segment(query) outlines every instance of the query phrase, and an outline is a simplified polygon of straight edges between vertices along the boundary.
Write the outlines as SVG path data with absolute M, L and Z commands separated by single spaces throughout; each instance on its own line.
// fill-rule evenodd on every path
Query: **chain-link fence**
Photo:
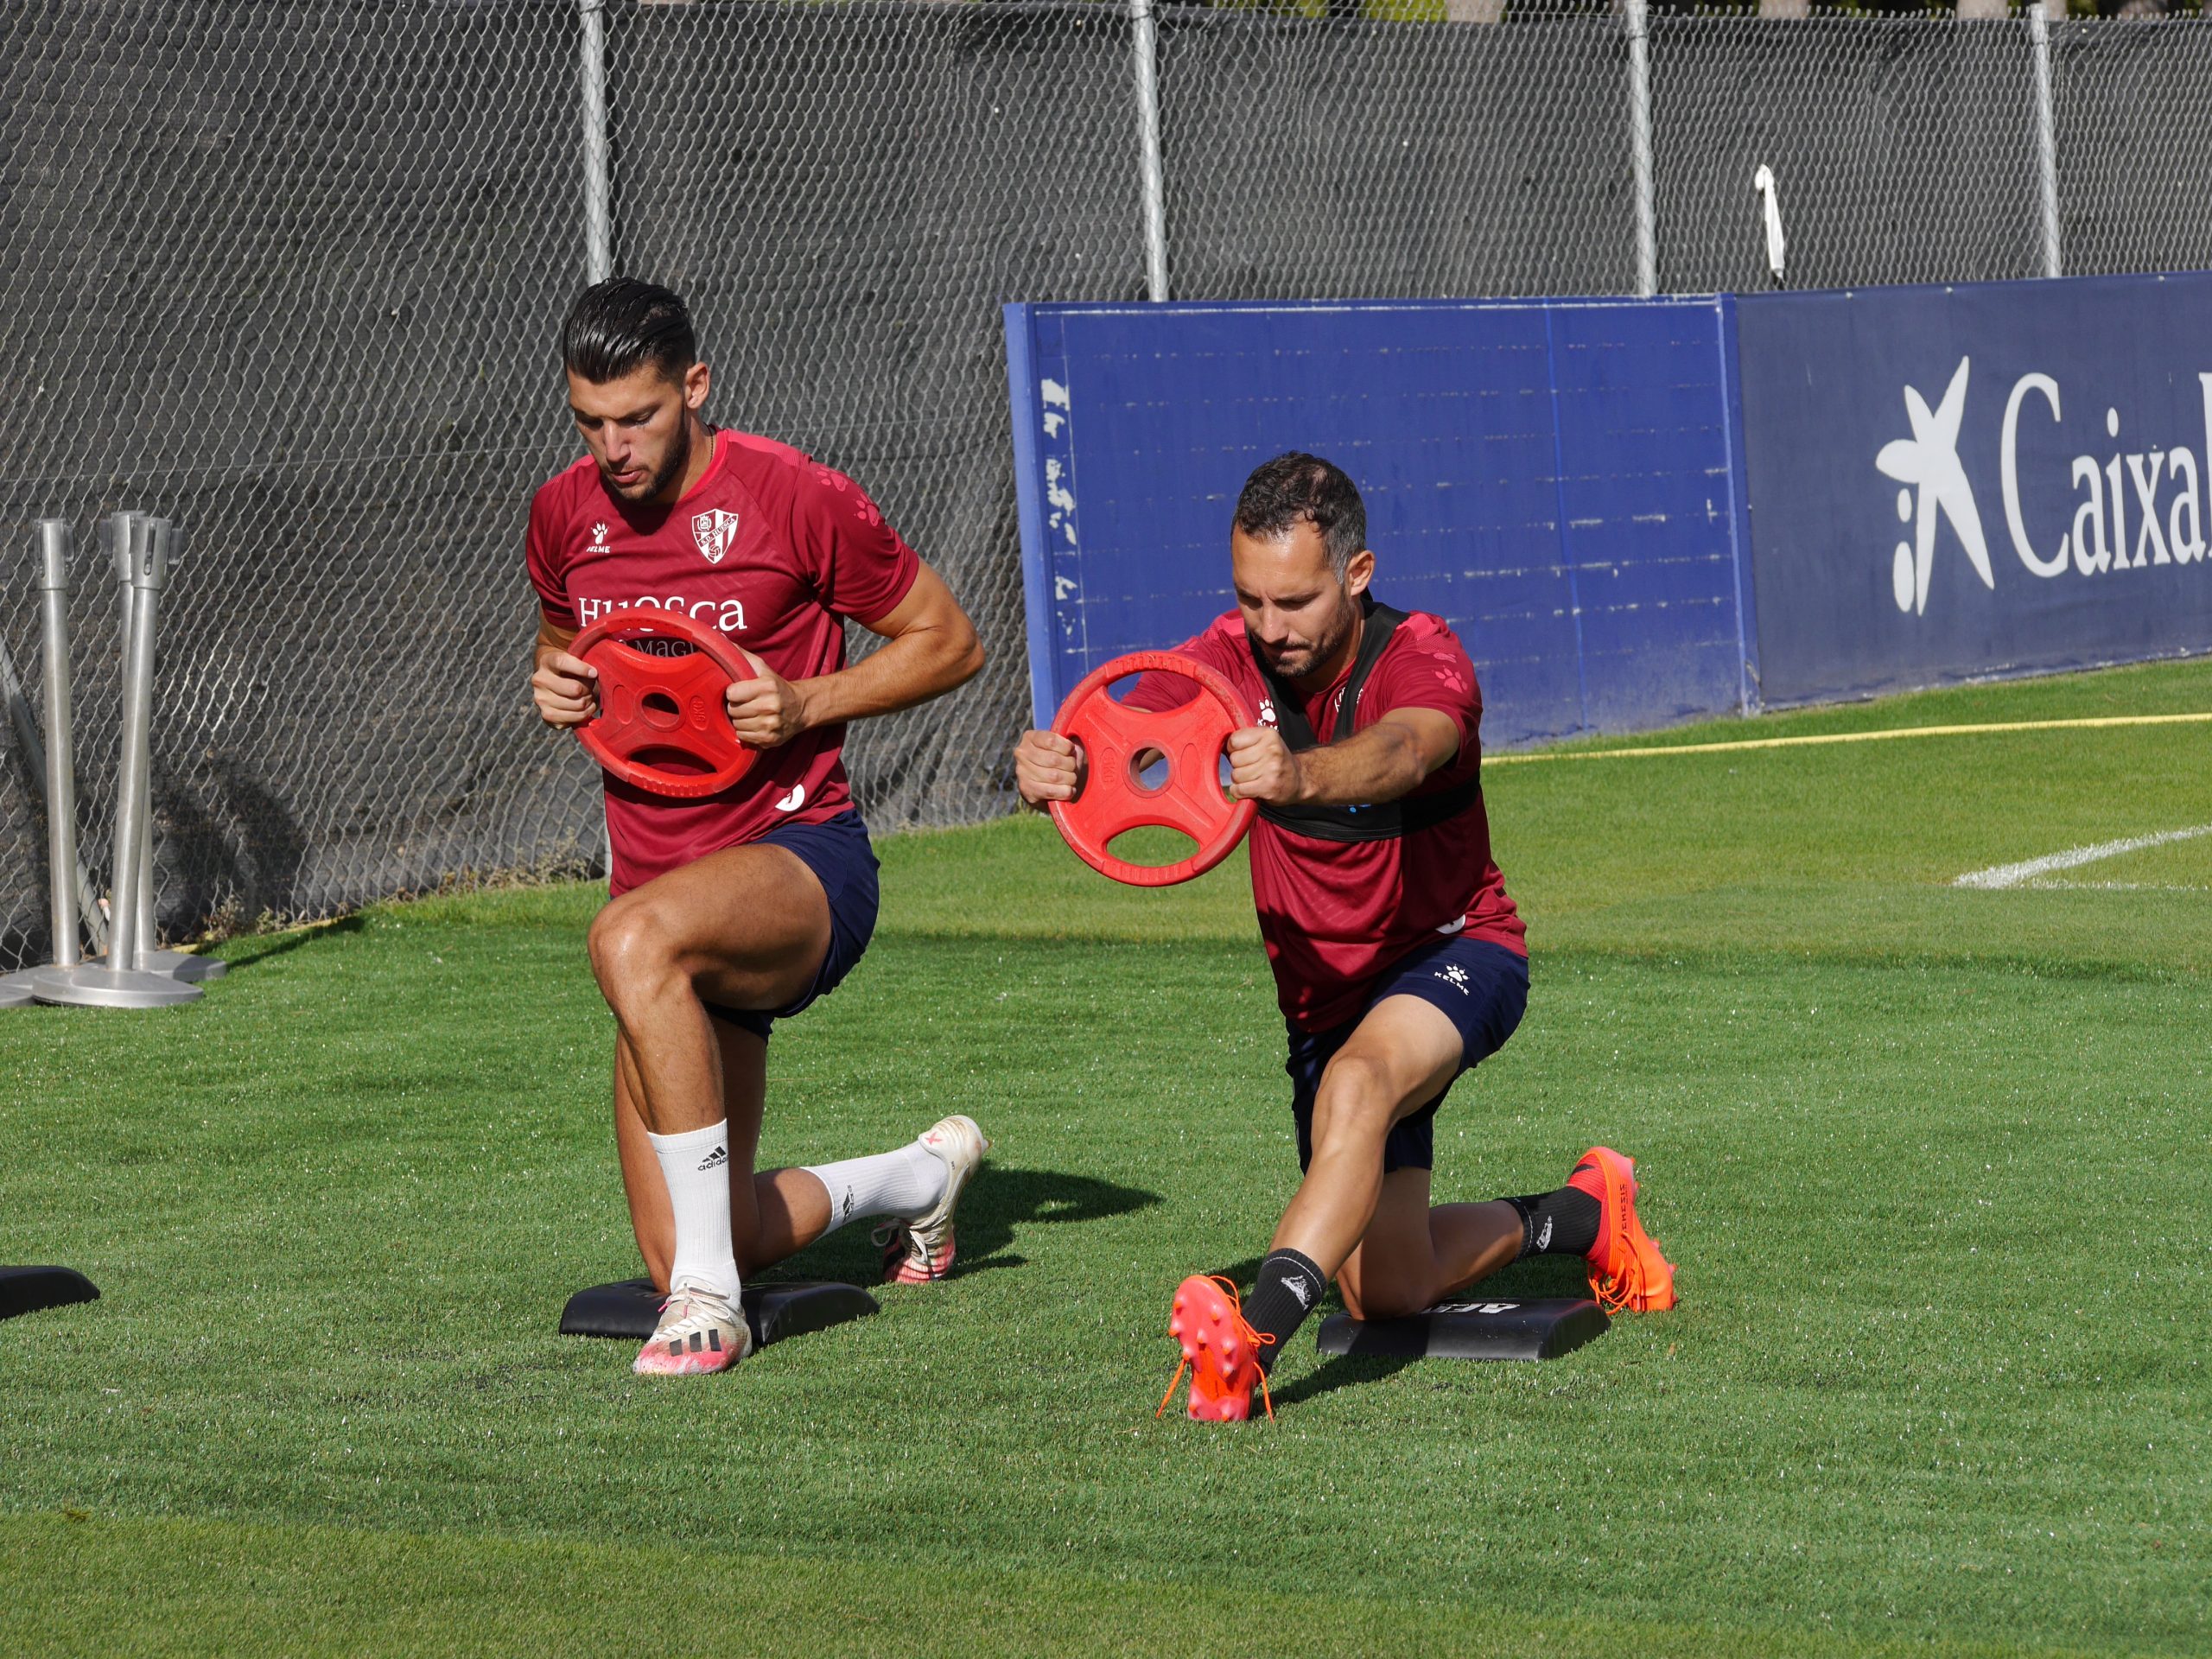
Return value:
M 161 918 L 172 935 L 222 918 L 312 915 L 468 873 L 597 865 L 596 777 L 575 747 L 536 727 L 523 685 L 533 611 L 519 560 L 529 493 L 568 459 L 553 334 L 596 256 L 686 292 L 719 375 L 715 417 L 793 441 L 860 477 L 969 606 L 992 652 L 985 675 L 946 701 L 855 730 L 849 753 L 863 804 L 878 829 L 976 821 L 1006 809 L 1005 750 L 1027 702 L 999 307 L 1010 299 L 1414 296 L 1758 288 L 1771 281 L 1752 172 L 1777 178 L 1794 286 L 2212 265 L 2212 161 L 2195 133 L 2212 95 L 2212 34 L 2202 22 L 1820 15 L 1795 20 L 1459 0 L 1158 10 L 1109 0 L 22 0 L 0 10 L 0 333 L 7 435 L 0 476 L 0 642 L 30 696 L 37 681 L 30 521 L 57 515 L 77 524 L 78 761 L 86 861 L 104 870 L 114 788 L 118 591 L 90 544 L 96 517 L 130 505 L 183 521 L 192 549 L 166 600 L 154 749 Z M 41 786 L 15 741 L 0 790 L 0 950 L 14 961 L 46 950 Z M 592 84 L 605 88 L 606 126 L 591 143 Z

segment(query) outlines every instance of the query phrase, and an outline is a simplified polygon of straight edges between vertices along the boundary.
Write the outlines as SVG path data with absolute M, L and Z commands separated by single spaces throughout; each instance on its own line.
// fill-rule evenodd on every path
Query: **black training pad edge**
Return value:
M 55 1306 L 84 1303 L 98 1300 L 101 1293 L 86 1277 L 73 1269 L 54 1266 L 0 1267 L 0 1319 Z
M 1595 1301 L 1586 1298 L 1461 1299 L 1405 1319 L 1362 1323 L 1340 1312 L 1323 1322 L 1316 1343 L 1323 1354 L 1369 1357 L 1427 1357 L 1481 1360 L 1538 1360 L 1556 1358 L 1596 1338 L 1609 1328 L 1610 1319 Z
M 757 1347 L 875 1313 L 880 1310 L 874 1298 L 857 1286 L 838 1281 L 789 1281 L 745 1285 L 740 1298 Z M 649 1279 L 638 1278 L 588 1287 L 569 1297 L 558 1327 L 561 1334 L 645 1341 L 656 1328 L 662 1298 Z

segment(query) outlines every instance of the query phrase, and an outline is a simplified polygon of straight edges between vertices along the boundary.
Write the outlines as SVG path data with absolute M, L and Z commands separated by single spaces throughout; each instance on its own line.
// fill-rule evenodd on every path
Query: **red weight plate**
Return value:
M 604 618 L 580 633 L 569 650 L 597 669 L 601 715 L 577 729 L 579 739 L 600 766 L 617 778 L 654 793 L 681 798 L 703 798 L 728 789 L 745 775 L 759 753 L 739 741 L 728 717 L 724 694 L 731 683 L 759 675 L 752 658 L 719 633 L 680 612 L 632 609 Z M 637 649 L 630 641 L 652 639 L 680 640 L 696 648 L 691 654 L 664 658 Z
M 1172 652 L 1144 652 L 1117 658 L 1086 677 L 1066 699 L 1052 728 L 1081 746 L 1088 764 L 1084 790 L 1077 801 L 1051 803 L 1052 820 L 1073 852 L 1101 873 L 1131 886 L 1161 887 L 1189 880 L 1217 866 L 1243 837 L 1257 809 L 1255 801 L 1228 801 L 1219 785 L 1219 760 L 1230 734 L 1253 723 L 1253 716 L 1234 684 L 1213 669 Z M 1169 827 L 1192 837 L 1198 849 L 1183 861 L 1160 867 L 1135 866 L 1106 850 L 1115 837 L 1138 827 Z M 1121 678 L 1147 672 L 1169 673 L 1198 685 L 1200 695 L 1173 709 L 1150 712 L 1114 701 L 1106 688 Z M 1168 775 L 1158 787 L 1147 786 L 1137 775 L 1136 759 L 1150 750 L 1165 756 Z

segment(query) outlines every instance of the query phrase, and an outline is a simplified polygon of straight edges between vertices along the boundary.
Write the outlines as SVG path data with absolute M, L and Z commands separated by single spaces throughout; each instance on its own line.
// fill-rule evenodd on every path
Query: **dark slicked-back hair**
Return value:
M 696 341 L 690 317 L 683 301 L 671 289 L 632 277 L 614 276 L 589 287 L 577 300 L 562 329 L 562 350 L 565 368 L 591 384 L 604 384 L 621 378 L 649 363 L 671 380 L 679 382 L 696 359 Z
M 1310 523 L 1321 536 L 1332 572 L 1341 579 L 1351 558 L 1366 546 L 1367 529 L 1363 504 L 1355 484 L 1343 470 L 1323 458 L 1294 451 L 1265 462 L 1249 475 L 1237 500 L 1235 527 L 1249 536 L 1270 540 L 1290 533 L 1300 521 Z

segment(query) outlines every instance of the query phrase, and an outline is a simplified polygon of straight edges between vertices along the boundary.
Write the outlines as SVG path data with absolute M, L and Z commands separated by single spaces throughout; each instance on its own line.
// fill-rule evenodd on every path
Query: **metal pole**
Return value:
M 41 559 L 39 582 L 41 592 L 47 792 L 51 926 L 54 965 L 69 968 L 80 961 L 79 898 L 75 880 L 77 861 L 71 668 L 67 645 L 69 573 L 73 537 L 67 521 L 42 518 L 36 524 Z
M 2048 15 L 2043 0 L 2030 0 L 2027 18 L 2032 51 L 2036 104 L 2038 200 L 2040 203 L 2044 275 L 2050 278 L 2063 275 L 2056 160 L 2055 113 Z
M 32 1000 L 31 981 L 49 965 L 70 966 L 80 960 L 82 932 L 89 931 L 96 950 L 105 948 L 105 927 L 99 910 L 99 893 L 77 852 L 67 612 L 68 569 L 73 541 L 66 520 L 45 519 L 35 524 L 41 549 L 41 619 L 45 734 L 42 741 L 10 655 L 0 642 L 0 686 L 29 768 L 43 783 L 48 821 L 49 906 L 54 950 L 54 961 L 0 976 L 0 1007 L 22 1006 Z
M 118 636 L 119 654 L 127 664 L 134 613 L 131 544 L 136 524 L 149 516 L 137 510 L 123 509 L 111 515 L 100 528 L 101 544 L 107 550 L 119 589 Z
M 152 801 L 150 715 L 145 774 L 140 785 L 147 806 L 143 831 L 139 908 L 140 948 L 138 966 L 144 970 L 168 973 L 194 982 L 223 977 L 229 967 L 221 958 L 160 948 L 156 909 L 155 814 Z M 163 563 L 165 572 L 172 574 L 183 563 L 188 538 L 186 526 L 155 520 L 169 539 Z
M 613 231 L 606 75 L 605 0 L 578 0 L 582 25 L 581 97 L 583 132 L 584 207 L 587 281 L 592 284 L 602 281 L 613 272 Z
M 154 890 L 154 818 L 151 783 L 151 731 L 150 728 L 151 684 L 157 641 L 149 648 L 148 704 L 149 710 L 147 743 L 142 757 L 143 769 L 138 787 L 147 807 L 142 823 L 139 881 L 137 897 L 142 969 L 149 965 L 144 958 L 157 946 L 158 934 L 155 918 Z M 173 569 L 177 550 L 174 540 L 168 562 Z M 168 529 L 159 519 L 156 524 Z
M 124 677 L 122 692 L 125 711 L 130 706 L 127 677 L 131 642 L 136 626 L 137 592 L 132 581 L 132 537 L 140 533 L 137 527 L 149 520 L 149 515 L 137 510 L 122 509 L 112 514 L 102 527 L 102 540 L 107 548 L 119 590 L 118 637 Z M 111 926 L 114 912 L 122 907 L 124 897 L 120 885 L 114 886 L 110 896 Z M 110 869 L 111 881 L 119 883 L 121 870 L 119 863 Z M 117 784 L 118 802 L 127 786 L 119 776 Z M 150 861 L 149 843 L 143 858 Z M 128 961 L 118 964 L 126 968 L 135 965 Z
M 1151 0 L 1128 0 L 1133 29 L 1133 55 L 1140 142 L 1140 181 L 1147 299 L 1160 303 L 1169 299 L 1169 289 L 1160 120 L 1157 71 L 1157 29 Z
M 45 642 L 48 729 L 53 747 L 60 750 L 60 775 L 68 781 L 67 813 L 80 926 L 97 953 L 106 950 L 108 929 L 98 888 L 86 866 L 76 837 L 73 749 L 73 668 L 69 644 L 67 560 L 73 557 L 73 536 L 63 543 L 63 567 L 57 572 L 45 547 L 46 524 L 62 521 L 41 521 L 41 587 L 47 589 Z M 49 787 L 48 814 L 61 810 Z M 50 778 L 54 761 L 46 761 Z
M 1636 291 L 1639 296 L 1650 297 L 1658 292 L 1651 86 L 1647 0 L 1625 0 L 1624 16 L 1630 57 L 1630 116 L 1635 221 Z
M 125 547 L 133 580 L 124 594 L 129 605 L 122 690 L 121 754 L 112 861 L 113 889 L 110 962 L 115 968 L 136 969 L 144 938 L 138 895 L 143 873 L 148 767 L 153 657 L 151 594 L 140 580 L 142 569 L 152 563 L 155 520 L 138 515 L 130 524 Z
M 136 906 L 140 946 L 136 968 L 142 971 L 168 973 L 194 981 L 222 977 L 229 965 L 219 958 L 160 949 L 155 912 L 155 855 L 150 767 L 150 714 L 148 741 L 143 757 L 144 767 L 136 785 L 148 808 L 143 819 Z M 133 524 L 154 524 L 166 548 L 160 562 L 165 580 L 183 560 L 188 536 L 185 527 L 129 509 L 114 515 L 109 522 L 111 547 L 124 550 L 115 556 L 115 568 L 121 584 L 122 635 L 126 658 L 146 596 L 133 582 L 128 550 Z M 111 902 L 120 904 L 120 890 Z
M 581 23 L 580 95 L 582 124 L 582 168 L 584 177 L 585 268 L 588 284 L 596 284 L 613 274 L 613 226 L 607 85 L 605 0 L 578 0 Z M 605 865 L 610 881 L 613 874 L 611 827 L 602 821 L 602 844 Z
M 139 893 L 149 801 L 145 785 L 150 730 L 153 664 L 159 593 L 165 582 L 172 539 L 168 522 L 130 514 L 118 536 L 134 593 L 125 651 L 118 807 L 114 836 L 113 909 L 107 964 L 54 969 L 36 977 L 33 989 L 40 1001 L 83 1006 L 150 1007 L 196 1001 L 204 994 L 197 985 L 142 968 L 142 954 L 149 943 L 140 927 Z

